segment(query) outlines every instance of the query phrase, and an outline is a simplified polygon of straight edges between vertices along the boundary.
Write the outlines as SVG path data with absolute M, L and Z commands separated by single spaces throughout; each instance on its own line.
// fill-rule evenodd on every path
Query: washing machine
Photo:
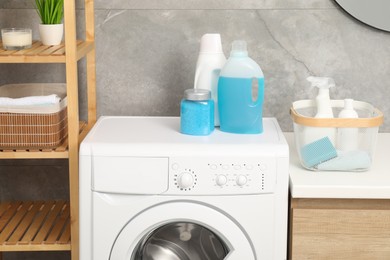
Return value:
M 81 144 L 80 151 L 80 260 L 282 260 L 286 259 L 288 195 L 288 164 L 289 160 L 288 145 L 275 118 L 263 118 L 264 131 L 262 134 L 246 135 L 222 132 L 217 129 L 209 136 L 193 136 L 180 134 L 180 117 L 101 117 Z

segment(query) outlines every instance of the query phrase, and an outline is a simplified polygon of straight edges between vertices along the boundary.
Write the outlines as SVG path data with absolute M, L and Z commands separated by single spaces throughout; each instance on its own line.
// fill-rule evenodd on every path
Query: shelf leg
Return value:
M 90 128 L 95 124 L 96 120 L 96 78 L 95 57 L 95 49 L 92 49 L 94 50 L 87 54 L 87 75 L 88 107 L 88 127 Z
M 92 51 L 87 54 L 87 85 L 88 91 L 87 89 L 88 103 L 88 127 L 91 128 L 95 124 L 96 120 L 96 77 L 95 46 Z M 94 11 L 94 0 L 85 0 L 85 13 L 86 35 L 86 41 L 91 42 L 95 42 L 95 34 Z
M 78 84 L 77 63 L 76 30 L 76 23 L 75 0 L 64 1 L 64 22 L 66 23 L 65 30 L 65 42 L 66 64 L 67 100 L 68 98 L 68 131 L 69 153 L 69 171 L 70 205 L 71 227 L 71 260 L 79 260 L 79 222 L 78 217 L 79 213 L 78 188 L 79 190 L 78 175 L 78 158 L 79 124 Z

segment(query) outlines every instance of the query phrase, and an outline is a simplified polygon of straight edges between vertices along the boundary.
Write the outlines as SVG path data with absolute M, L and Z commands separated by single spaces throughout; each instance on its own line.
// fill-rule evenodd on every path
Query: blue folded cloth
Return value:
M 345 153 L 340 152 L 338 157 L 322 163 L 317 165 L 318 170 L 341 171 L 361 171 L 369 169 L 371 165 L 371 159 L 368 152 L 362 151 L 356 150 L 358 151 L 354 151 L 344 152 Z

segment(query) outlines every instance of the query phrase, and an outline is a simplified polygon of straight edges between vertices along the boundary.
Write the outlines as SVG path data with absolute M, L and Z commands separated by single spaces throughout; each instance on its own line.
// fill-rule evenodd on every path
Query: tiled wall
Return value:
M 221 33 L 225 55 L 229 54 L 231 41 L 238 39 L 247 40 L 250 56 L 260 64 L 266 77 L 266 85 L 264 111 L 265 116 L 276 117 L 284 131 L 292 131 L 292 123 L 288 113 L 293 100 L 315 97 L 316 90 L 310 88 L 305 79 L 310 75 L 334 77 L 337 87 L 330 92 L 333 99 L 351 98 L 372 103 L 384 112 L 386 120 L 380 131 L 390 132 L 390 120 L 386 115 L 390 115 L 390 33 L 371 28 L 353 19 L 343 11 L 331 0 L 313 0 L 309 1 L 291 0 L 148 0 L 95 0 L 96 11 L 97 81 L 98 115 L 126 115 L 179 116 L 179 104 L 185 89 L 192 87 L 200 37 L 205 33 L 216 32 Z M 65 82 L 64 65 L 15 64 L 11 65 L 0 65 L 0 84 L 23 82 Z M 21 0 L 0 0 L 0 27 L 31 27 L 34 31 L 34 37 L 38 38 L 38 18 L 29 1 Z M 0 182 L 10 186 L 0 188 L 0 199 L 12 197 L 9 190 L 15 190 L 20 198 L 26 196 L 26 191 L 18 191 L 16 181 L 6 181 L 4 177 Z M 11 254 L 5 259 L 40 259 L 28 254 Z M 65 197 L 67 191 L 60 189 L 55 196 L 50 188 L 43 196 Z M 81 92 L 81 117 L 85 119 L 85 95 Z M 85 89 L 85 70 L 80 68 L 80 88 Z M 41 181 L 27 180 L 33 192 Z M 78 15 L 82 24 L 82 0 L 77 0 L 79 9 Z M 48 176 L 55 183 L 64 177 Z M 8 166 L 0 166 L 1 173 L 8 171 Z M 66 259 L 67 254 L 59 256 Z

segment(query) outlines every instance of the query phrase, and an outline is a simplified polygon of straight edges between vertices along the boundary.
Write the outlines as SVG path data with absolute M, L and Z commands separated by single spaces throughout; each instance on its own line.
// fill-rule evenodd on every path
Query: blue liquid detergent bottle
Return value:
M 262 114 L 262 110 L 264 98 L 264 75 L 259 65 L 249 57 L 245 41 L 234 41 L 232 44 L 232 49 L 228 60 L 220 73 L 218 84 L 218 103 L 220 122 L 220 130 L 226 132 L 245 134 L 257 134 L 263 132 Z

